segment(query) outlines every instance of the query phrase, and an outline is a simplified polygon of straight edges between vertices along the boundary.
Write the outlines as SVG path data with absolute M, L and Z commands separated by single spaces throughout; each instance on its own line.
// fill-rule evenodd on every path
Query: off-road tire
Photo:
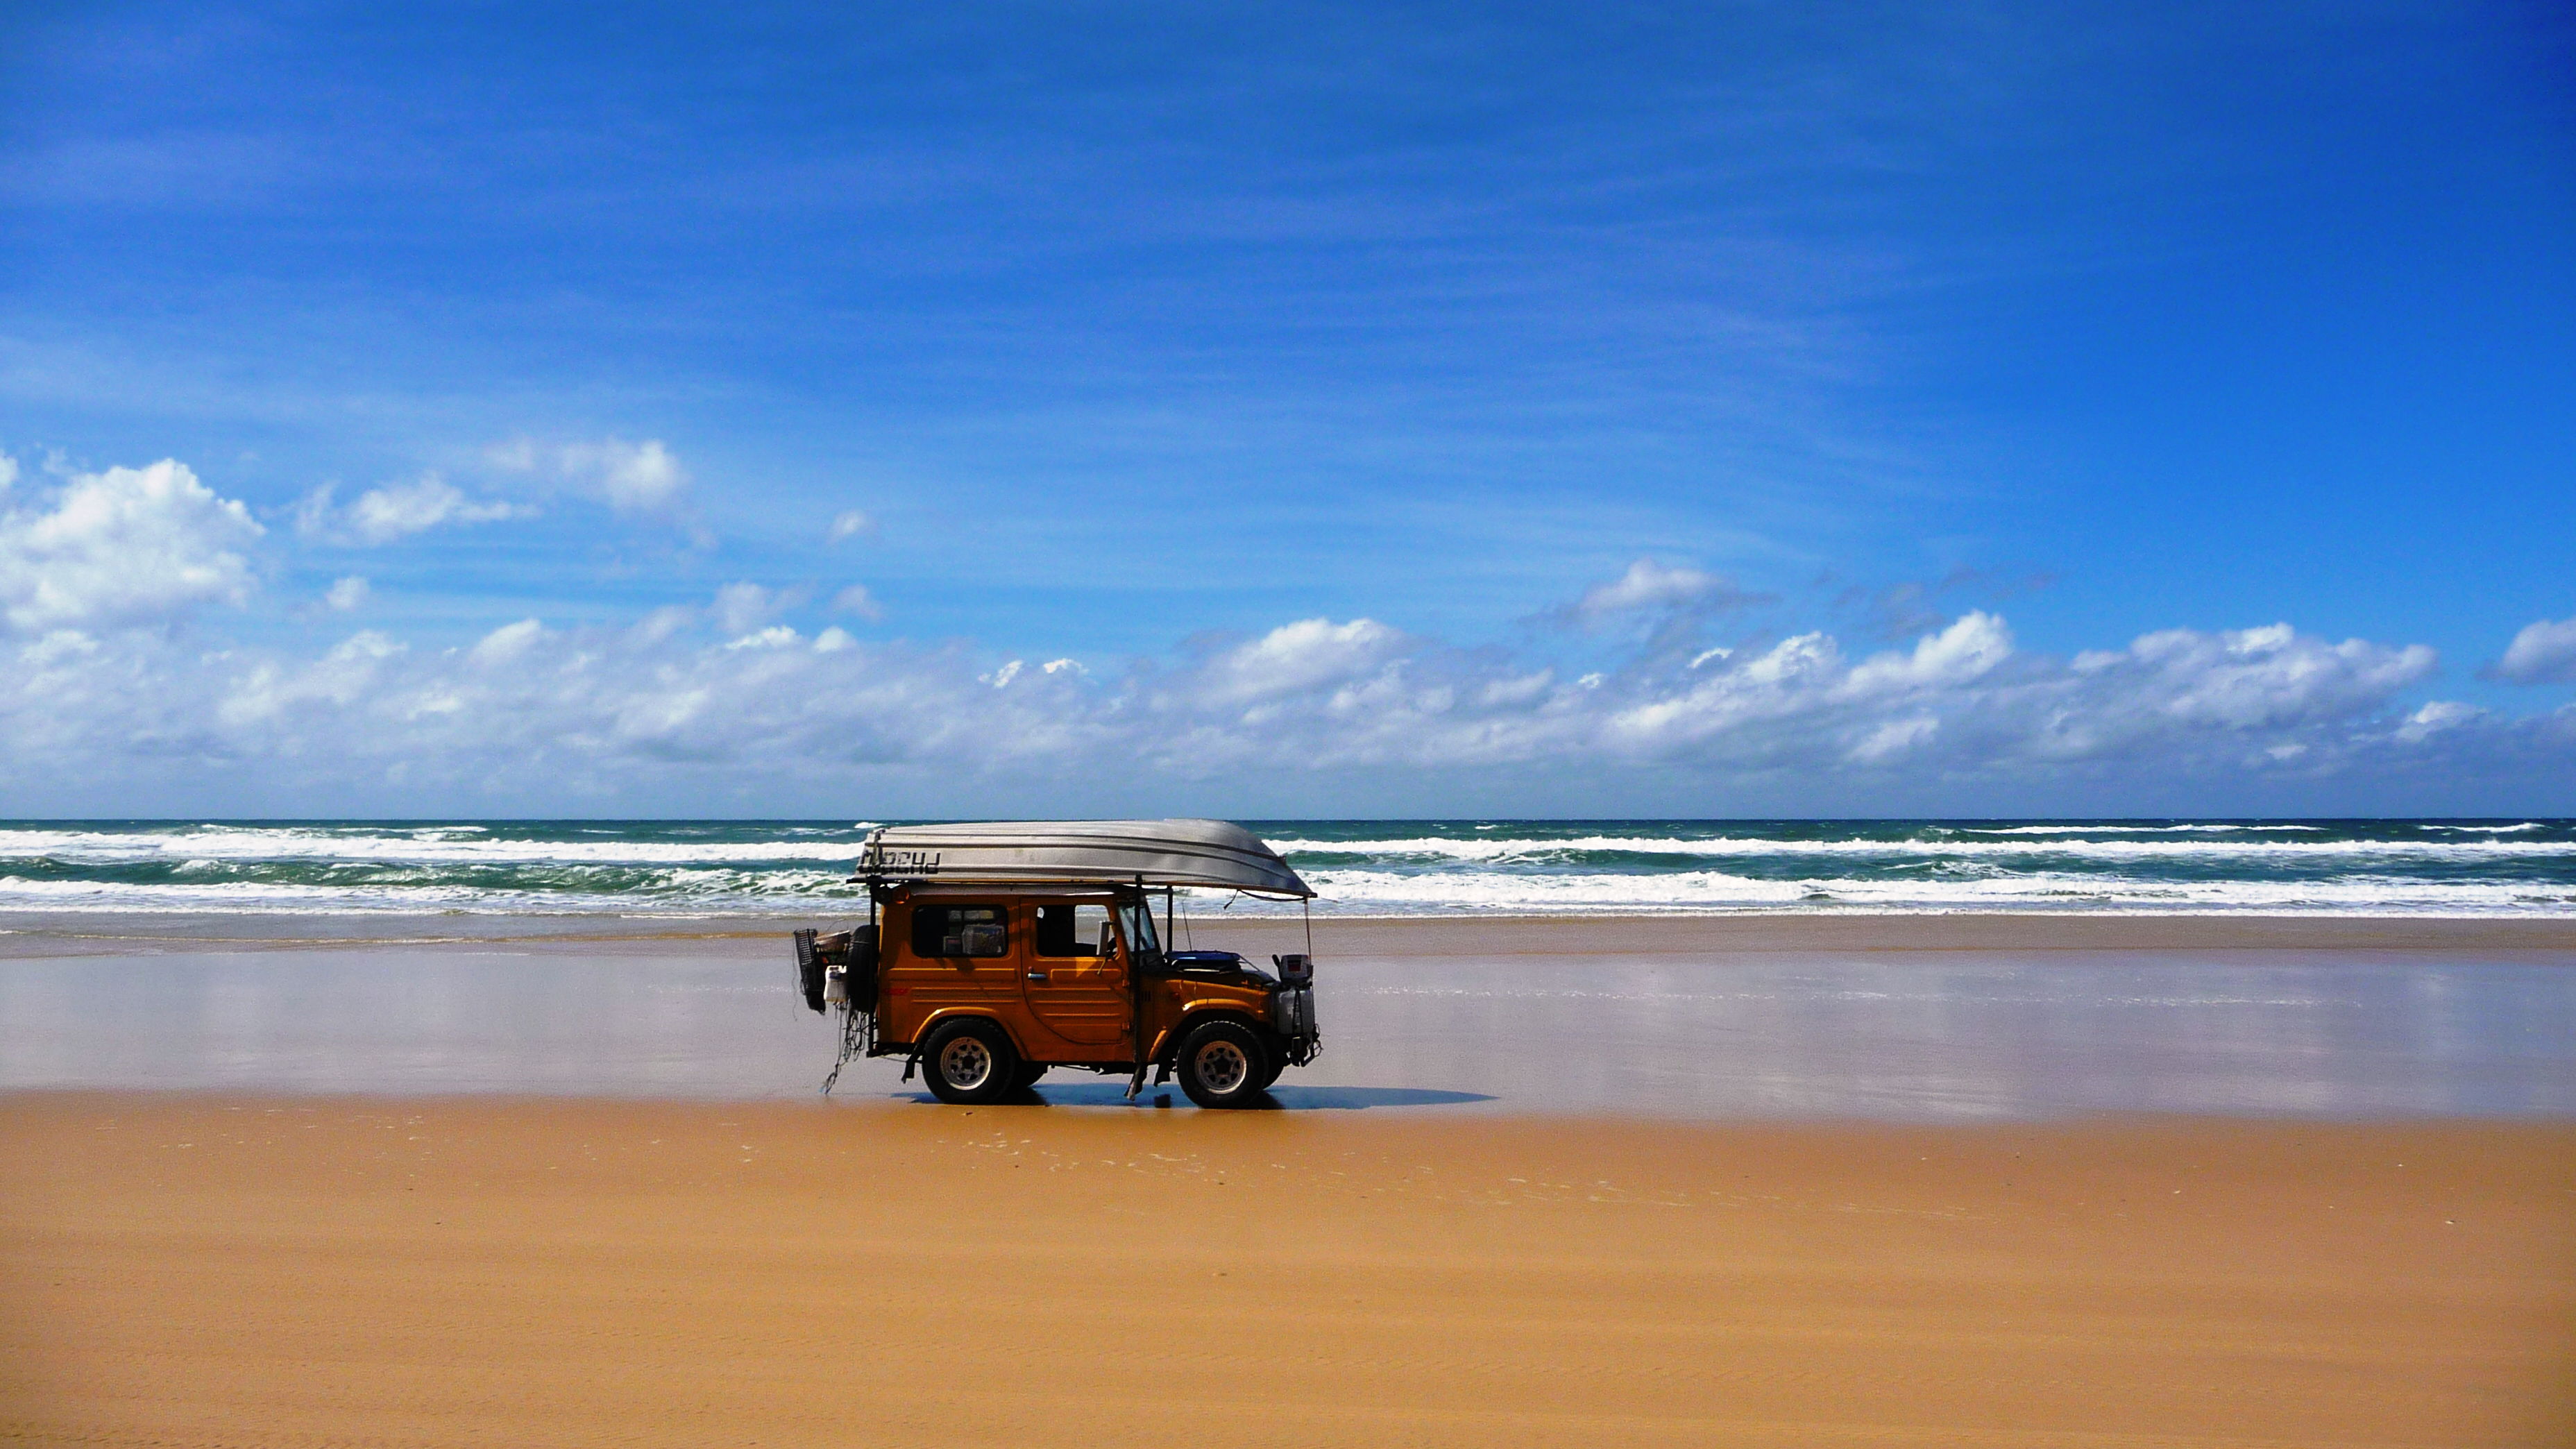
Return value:
M 1033 1063 L 1022 1061 L 1012 1077 L 1014 1091 L 1027 1091 L 1045 1076 L 1050 1066 L 1044 1063 Z
M 1265 1040 L 1264 1066 L 1257 1079 L 1257 1090 L 1266 1091 L 1275 1083 L 1288 1065 L 1285 1054 L 1279 1044 Z
M 1005 1033 L 993 1021 L 968 1017 L 943 1024 L 932 1033 L 922 1048 L 921 1059 L 926 1082 L 936 1099 L 954 1105 L 981 1105 L 999 1100 L 1013 1091 L 1020 1062 Z
M 1239 1022 L 1218 1019 L 1194 1028 L 1182 1042 L 1175 1057 L 1175 1070 L 1188 1097 L 1201 1108 L 1222 1109 L 1248 1106 L 1262 1097 L 1264 1072 L 1270 1070 L 1271 1052 L 1254 1031 Z

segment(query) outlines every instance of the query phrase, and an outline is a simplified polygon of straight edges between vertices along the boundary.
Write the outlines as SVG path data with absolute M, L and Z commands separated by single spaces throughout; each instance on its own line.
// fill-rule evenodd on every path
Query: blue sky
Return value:
M 0 30 L 0 595 L 18 682 L 0 687 L 0 812 L 19 813 L 1233 813 L 2576 812 L 2576 29 L 2556 6 L 2345 3 L 2313 6 L 1077 7 L 959 9 L 33 5 Z

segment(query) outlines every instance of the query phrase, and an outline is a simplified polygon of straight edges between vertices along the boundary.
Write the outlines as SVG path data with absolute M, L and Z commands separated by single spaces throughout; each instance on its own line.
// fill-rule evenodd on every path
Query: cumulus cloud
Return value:
M 575 486 L 621 511 L 644 513 L 666 512 L 676 507 L 691 480 L 687 469 L 660 439 L 648 439 L 638 444 L 614 438 L 546 446 L 522 437 L 486 450 L 486 461 L 504 471 L 552 477 Z
M 387 485 L 365 491 L 343 508 L 333 506 L 336 485 L 323 485 L 297 502 L 293 516 L 298 535 L 326 542 L 382 545 L 447 524 L 474 524 L 531 516 L 534 509 L 500 501 L 474 500 L 433 472 L 409 483 Z
M 2440 733 L 2470 724 L 2487 715 L 2488 710 L 2459 701 L 2429 701 L 2408 716 L 2396 732 L 2397 739 L 2409 743 L 2420 743 Z
M 2079 654 L 2073 666 L 2107 695 L 2153 702 L 2145 706 L 2178 722 L 2243 729 L 2300 724 L 2335 718 L 2379 701 L 2430 674 L 2438 661 L 2434 650 L 2420 644 L 2394 648 L 2355 639 L 2336 644 L 2298 634 L 2287 623 L 2211 634 L 2182 629 L 2141 635 L 2125 653 Z
M 46 503 L 0 512 L 0 615 L 14 632 L 101 628 L 166 623 L 209 603 L 244 604 L 258 582 L 246 550 L 265 533 L 240 502 L 219 497 L 185 465 L 165 459 L 149 466 L 75 475 Z
M 740 634 L 752 629 L 774 614 L 780 606 L 780 596 L 754 583 L 738 582 L 724 586 L 717 591 L 712 606 L 712 614 L 720 629 L 729 634 Z
M 1749 781 L 1839 804 L 1928 781 L 1953 781 L 1959 800 L 1987 800 L 1993 782 L 2367 778 L 2470 760 L 2497 780 L 2576 766 L 2576 707 L 2529 721 L 2412 695 L 2438 663 L 2429 647 L 2306 635 L 2285 624 L 2226 631 L 2162 630 L 2070 658 L 2024 651 L 2001 614 L 1973 611 L 1888 648 L 1853 647 L 1822 629 L 1676 648 L 1644 639 L 1586 660 L 1579 676 L 1519 647 L 1460 648 L 1369 618 L 1297 618 L 1255 635 L 1148 661 L 1076 660 L 1038 651 L 865 642 L 839 626 L 801 632 L 796 597 L 746 580 L 615 628 L 504 622 L 462 648 L 418 648 L 371 630 L 313 652 L 195 643 L 162 630 L 118 630 L 249 597 L 258 524 L 175 462 L 71 478 L 58 492 L 0 513 L 0 784 L 119 777 L 168 766 L 177 788 L 222 769 L 332 789 L 399 771 L 420 790 L 500 788 L 556 802 L 772 780 L 783 798 L 898 776 L 953 781 L 1011 771 L 1120 788 L 1153 778 L 1209 781 L 1222 790 L 1333 772 L 1542 780 L 1626 778 L 1693 783 L 1692 810 Z M 1601 610 L 1699 609 L 1719 585 L 1657 565 L 1605 583 Z M 2526 630 L 2516 668 L 2544 671 L 2551 636 Z M 367 582 L 352 574 L 324 596 L 338 610 L 365 603 Z M 832 603 L 873 618 L 874 600 L 855 586 Z
M 2523 627 L 2516 635 L 2503 656 L 2485 671 L 2490 677 L 2526 684 L 2576 682 L 2576 617 L 2558 621 L 2540 620 Z
M 1703 614 L 1770 600 L 1770 596 L 1746 593 L 1722 576 L 1687 566 L 1669 565 L 1647 556 L 1634 561 L 1620 576 L 1591 586 L 1576 600 L 1538 617 L 1534 622 L 1594 627 L 1625 617 L 1676 613 Z
M 832 521 L 827 530 L 827 542 L 837 544 L 852 538 L 872 533 L 876 526 L 874 520 L 863 511 L 849 510 L 838 514 Z
M 1364 618 L 1337 625 L 1324 618 L 1313 618 L 1278 627 L 1262 637 L 1222 653 L 1207 669 L 1217 698 L 1240 701 L 1308 691 L 1326 684 L 1345 683 L 1389 658 L 1401 645 L 1402 635 L 1384 624 Z
M 883 619 L 883 608 L 864 585 L 853 583 L 838 591 L 832 601 L 833 610 L 871 621 Z
M 490 669 L 514 663 L 524 658 L 542 639 L 545 633 L 541 621 L 532 617 L 494 629 L 467 652 L 467 661 L 477 668 Z

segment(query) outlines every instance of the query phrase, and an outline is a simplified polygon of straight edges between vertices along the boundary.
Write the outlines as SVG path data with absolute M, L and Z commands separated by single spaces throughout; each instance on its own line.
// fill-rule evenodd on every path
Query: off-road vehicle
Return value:
M 1159 891 L 1168 929 L 1177 888 L 1217 888 L 1303 903 L 1315 894 L 1272 849 L 1239 826 L 1207 819 L 880 827 L 866 838 L 853 882 L 868 887 L 869 922 L 835 934 L 796 931 L 797 987 L 812 1010 L 843 1012 L 841 1058 L 902 1056 L 944 1103 L 983 1104 L 1029 1088 L 1054 1067 L 1127 1074 L 1132 1099 L 1151 1067 L 1203 1107 L 1238 1107 L 1257 1102 L 1284 1069 L 1312 1062 L 1319 1049 L 1310 954 L 1278 955 L 1266 971 L 1232 951 L 1168 949 L 1152 908 Z

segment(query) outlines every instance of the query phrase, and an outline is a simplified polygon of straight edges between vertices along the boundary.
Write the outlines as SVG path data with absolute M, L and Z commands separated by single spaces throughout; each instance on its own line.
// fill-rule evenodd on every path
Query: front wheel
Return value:
M 1012 1090 L 1018 1068 L 1017 1054 L 996 1024 L 979 1018 L 954 1021 L 937 1029 L 923 1046 L 922 1057 L 929 1088 L 940 1101 L 956 1105 L 979 1105 L 999 1100 Z
M 1185 1038 L 1178 1052 L 1178 1071 L 1185 1093 L 1201 1108 L 1239 1108 L 1260 1097 L 1268 1077 L 1270 1053 L 1251 1029 L 1236 1022 L 1219 1020 L 1198 1027 Z

